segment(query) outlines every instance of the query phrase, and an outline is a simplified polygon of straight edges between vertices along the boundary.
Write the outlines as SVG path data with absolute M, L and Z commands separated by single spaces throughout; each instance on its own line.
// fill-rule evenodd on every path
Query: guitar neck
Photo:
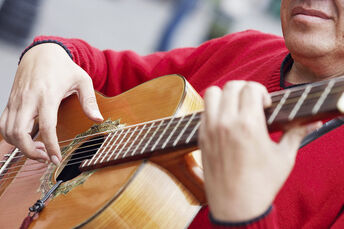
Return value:
M 192 147 L 197 145 L 198 131 L 200 124 L 201 112 L 196 112 L 191 114 L 179 117 L 169 117 L 123 128 L 108 134 L 102 145 L 92 159 L 86 160 L 81 164 L 80 169 L 84 171 L 144 158 L 148 158 L 153 154 L 165 153 L 177 148 L 183 148 Z M 274 131 L 282 129 L 287 125 L 295 123 L 302 124 L 325 118 L 337 116 L 341 114 L 344 109 L 344 101 L 341 96 L 344 89 L 344 78 L 341 77 L 333 79 L 271 93 L 272 105 L 265 112 L 268 127 L 270 131 Z

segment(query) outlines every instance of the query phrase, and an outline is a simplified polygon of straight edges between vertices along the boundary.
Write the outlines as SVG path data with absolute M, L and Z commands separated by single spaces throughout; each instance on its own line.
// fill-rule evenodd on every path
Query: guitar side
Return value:
M 169 154 L 164 157 L 153 158 L 154 163 L 138 161 L 96 170 L 87 180 L 75 187 L 66 194 L 61 194 L 51 200 L 33 223 L 30 228 L 69 228 L 82 226 L 86 228 L 142 228 L 146 227 L 183 228 L 190 223 L 200 207 L 200 203 L 204 201 L 204 196 L 201 170 L 192 157 L 184 151 L 180 151 Z M 130 125 L 173 115 L 181 115 L 196 110 L 202 109 L 202 101 L 180 76 L 169 76 L 155 79 L 118 96 L 111 98 L 106 98 L 97 94 L 98 102 L 104 118 L 114 120 L 120 119 L 121 123 Z M 25 183 L 20 185 L 14 180 L 0 198 L 0 207 L 10 206 L 8 211 L 3 212 L 0 217 L 0 223 L 8 228 L 18 228 L 20 223 L 27 213 L 27 208 L 33 204 L 40 196 L 37 192 L 42 176 L 48 171 L 44 170 L 34 176 Z M 70 139 L 90 128 L 94 124 L 84 116 L 76 98 L 70 98 L 62 104 L 59 114 L 57 130 L 59 140 Z M 59 168 L 52 177 L 56 178 Z M 49 182 L 55 182 L 54 178 Z M 64 183 L 72 183 L 72 180 Z

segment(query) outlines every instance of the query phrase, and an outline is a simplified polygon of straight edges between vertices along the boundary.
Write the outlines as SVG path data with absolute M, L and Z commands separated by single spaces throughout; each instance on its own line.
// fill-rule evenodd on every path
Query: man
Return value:
M 178 49 L 165 53 L 157 53 L 141 57 L 132 52 L 100 51 L 79 40 L 50 37 L 38 37 L 21 59 L 8 104 L 0 120 L 1 133 L 8 142 L 16 145 L 31 158 L 51 161 L 56 164 L 61 160 L 55 130 L 57 109 L 61 100 L 71 94 L 77 92 L 86 115 L 94 121 L 101 121 L 102 117 L 97 107 L 92 85 L 98 90 L 110 96 L 118 94 L 142 82 L 161 75 L 176 73 L 184 75 L 200 94 L 204 95 L 205 107 L 199 137 L 203 158 L 206 191 L 211 214 L 209 222 L 207 209 L 202 209 L 190 227 L 279 228 L 339 228 L 344 226 L 344 183 L 342 177 L 344 170 L 343 144 L 340 140 L 344 130 L 340 128 L 330 133 L 327 137 L 313 143 L 296 153 L 300 142 L 306 134 L 319 127 L 319 123 L 293 127 L 286 131 L 278 144 L 272 141 L 267 131 L 263 108 L 272 104 L 268 93 L 285 88 L 340 76 L 344 73 L 344 2 L 337 0 L 281 0 L 281 17 L 284 39 L 253 31 L 247 31 L 210 41 L 197 48 Z M 44 144 L 33 141 L 28 134 L 32 128 L 33 120 L 37 115 Z

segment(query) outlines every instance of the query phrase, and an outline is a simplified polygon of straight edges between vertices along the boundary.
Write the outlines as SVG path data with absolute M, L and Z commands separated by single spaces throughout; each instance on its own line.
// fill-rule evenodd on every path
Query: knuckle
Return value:
M 201 147 L 205 145 L 206 139 L 207 139 L 205 133 L 201 131 L 200 132 L 198 136 L 198 141 Z
M 76 77 L 78 80 L 80 84 L 84 84 L 86 86 L 92 86 L 93 88 L 93 82 L 91 78 L 91 77 L 88 76 L 87 73 L 83 72 L 80 73 L 79 71 L 76 75 Z
M 42 83 L 37 83 L 35 86 L 35 91 L 40 94 L 42 95 L 42 93 L 47 93 L 49 91 L 48 88 L 51 88 L 50 85 L 49 85 Z
M 6 126 L 5 125 L 5 120 L 4 122 L 2 117 L 0 120 L 0 133 L 4 133 L 5 131 Z
M 250 82 L 247 82 L 246 87 L 246 89 L 254 91 L 254 92 L 264 94 L 262 93 L 267 93 L 267 91 L 265 87 L 261 84 L 257 82 L 252 81 L 248 81 Z
M 7 103 L 6 109 L 7 107 L 8 111 L 9 109 L 10 111 L 13 106 L 13 102 L 11 98 L 10 98 Z
M 93 96 L 92 96 L 85 98 L 85 101 L 83 101 L 87 104 L 92 105 L 97 103 L 97 101 L 95 97 Z
M 230 81 L 225 84 L 224 89 L 229 90 L 227 89 L 231 89 L 235 87 L 241 87 L 247 83 L 246 81 L 242 80 L 232 80 L 234 81 Z
M 28 94 L 29 94 L 31 93 L 25 94 L 27 93 L 22 93 L 18 95 L 18 99 L 20 100 L 18 100 L 20 103 L 20 105 L 24 104 L 26 100 L 27 102 L 28 98 Z
M 231 128 L 230 121 L 228 121 L 222 118 L 223 119 L 220 119 L 217 123 L 216 128 L 216 132 L 218 132 L 222 137 L 223 135 L 227 136 L 231 135 Z
M 19 127 L 15 127 L 12 132 L 12 136 L 17 140 L 19 140 L 23 138 L 23 132 L 21 128 Z
M 236 81 L 230 81 L 228 82 L 224 85 L 223 90 L 227 91 L 228 90 L 232 90 L 230 89 L 234 86 L 235 82 Z
M 1 132 L 0 132 L 3 138 L 9 143 L 13 142 L 11 141 L 7 132 L 5 128 L 3 127 L 1 127 Z
M 49 134 L 54 127 L 54 126 L 48 123 L 41 123 L 39 127 L 40 132 L 44 135 L 45 135 Z
M 14 136 L 13 131 L 12 129 L 7 129 L 5 130 L 5 134 L 9 139 L 13 139 Z
M 217 86 L 212 86 L 208 88 L 207 88 L 205 92 L 205 96 L 210 96 L 216 93 L 222 92 L 221 91 L 221 89 Z
M 24 90 L 23 91 L 23 92 L 20 97 L 21 97 L 21 101 L 27 101 L 29 103 L 35 100 L 36 96 L 35 94 L 26 89 Z

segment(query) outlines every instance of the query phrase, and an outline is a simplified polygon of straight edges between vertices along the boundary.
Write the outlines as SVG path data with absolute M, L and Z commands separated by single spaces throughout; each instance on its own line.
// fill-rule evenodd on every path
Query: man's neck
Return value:
M 311 60 L 307 59 L 306 61 L 300 60 L 302 61 L 297 61 L 297 57 L 294 61 L 293 65 L 290 70 L 286 75 L 285 81 L 294 84 L 310 83 L 323 80 L 332 78 L 344 75 L 344 65 L 337 62 L 333 62 L 323 57 L 321 61 Z

